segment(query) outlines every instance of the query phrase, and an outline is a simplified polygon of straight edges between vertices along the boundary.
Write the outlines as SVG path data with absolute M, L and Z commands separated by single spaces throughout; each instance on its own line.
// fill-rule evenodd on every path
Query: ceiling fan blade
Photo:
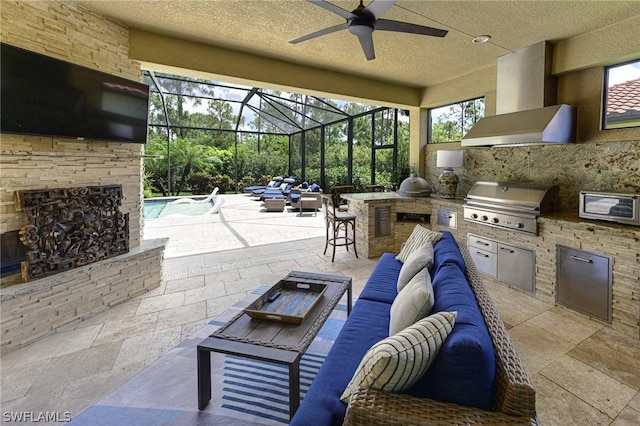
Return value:
M 439 37 L 445 37 L 448 32 L 449 31 L 440 29 L 403 22 L 384 19 L 378 19 L 375 24 L 375 30 L 400 32 Z
M 365 8 L 376 18 L 374 19 L 379 19 L 385 12 L 395 4 L 397 0 L 375 0 Z
M 347 29 L 348 27 L 348 23 L 343 23 L 345 24 L 341 24 L 323 29 L 306 35 L 288 42 L 292 44 L 295 44 L 328 34 L 342 30 Z
M 323 0 L 306 0 L 309 2 L 327 10 L 340 16 L 346 19 L 352 19 L 358 17 L 350 12 L 346 10 L 327 2 Z
M 372 32 L 367 34 L 358 34 L 358 38 L 361 45 L 364 53 L 367 60 L 371 60 L 375 59 L 375 53 L 373 41 Z

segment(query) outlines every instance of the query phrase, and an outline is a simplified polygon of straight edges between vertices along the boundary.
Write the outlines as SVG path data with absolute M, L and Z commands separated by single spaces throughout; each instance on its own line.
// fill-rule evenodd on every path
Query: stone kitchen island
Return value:
M 398 253 L 401 245 L 410 234 L 416 224 L 421 224 L 430 229 L 431 218 L 433 205 L 430 197 L 413 197 L 405 196 L 395 192 L 372 192 L 370 193 L 359 193 L 341 194 L 342 198 L 348 201 L 349 207 L 349 212 L 356 215 L 356 242 L 359 253 L 369 258 L 375 258 L 386 252 L 393 252 Z

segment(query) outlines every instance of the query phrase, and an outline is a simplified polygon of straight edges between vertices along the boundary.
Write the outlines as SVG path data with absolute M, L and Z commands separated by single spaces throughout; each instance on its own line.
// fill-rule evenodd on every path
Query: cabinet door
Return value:
M 558 303 L 603 320 L 609 322 L 611 321 L 612 264 L 614 260 L 609 256 L 597 254 L 558 245 L 556 262 L 557 274 L 557 294 L 556 299 Z
M 533 251 L 516 247 L 501 243 L 498 243 L 498 254 L 497 277 L 501 280 L 527 291 L 534 292 L 534 269 L 535 257 Z
M 469 250 L 471 257 L 479 272 L 496 278 L 497 270 L 497 255 L 494 253 L 474 247 L 470 247 Z
M 468 246 L 476 248 L 493 253 L 497 253 L 497 242 L 493 240 L 476 235 L 472 234 L 468 234 L 467 238 Z

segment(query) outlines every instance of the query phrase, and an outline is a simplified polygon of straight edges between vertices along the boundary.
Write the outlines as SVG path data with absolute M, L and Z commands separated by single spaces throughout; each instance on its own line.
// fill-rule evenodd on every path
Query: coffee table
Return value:
M 347 315 L 351 313 L 352 297 L 352 277 L 297 271 L 292 271 L 282 280 L 294 280 L 301 283 L 319 283 L 327 286 L 324 294 L 302 322 L 299 325 L 275 321 L 255 319 L 241 311 L 197 346 L 198 392 L 198 407 L 201 411 L 207 406 L 211 398 L 212 385 L 211 374 L 211 352 L 235 355 L 289 366 L 289 413 L 291 419 L 300 405 L 300 383 L 299 366 L 301 357 L 306 351 L 343 295 L 347 292 Z

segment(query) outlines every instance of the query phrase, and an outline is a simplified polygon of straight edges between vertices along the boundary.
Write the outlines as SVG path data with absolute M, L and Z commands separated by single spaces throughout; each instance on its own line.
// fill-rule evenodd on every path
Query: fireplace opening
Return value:
M 0 277 L 4 277 L 21 273 L 21 262 L 26 260 L 27 247 L 21 242 L 20 237 L 19 230 L 5 232 L 0 235 Z

